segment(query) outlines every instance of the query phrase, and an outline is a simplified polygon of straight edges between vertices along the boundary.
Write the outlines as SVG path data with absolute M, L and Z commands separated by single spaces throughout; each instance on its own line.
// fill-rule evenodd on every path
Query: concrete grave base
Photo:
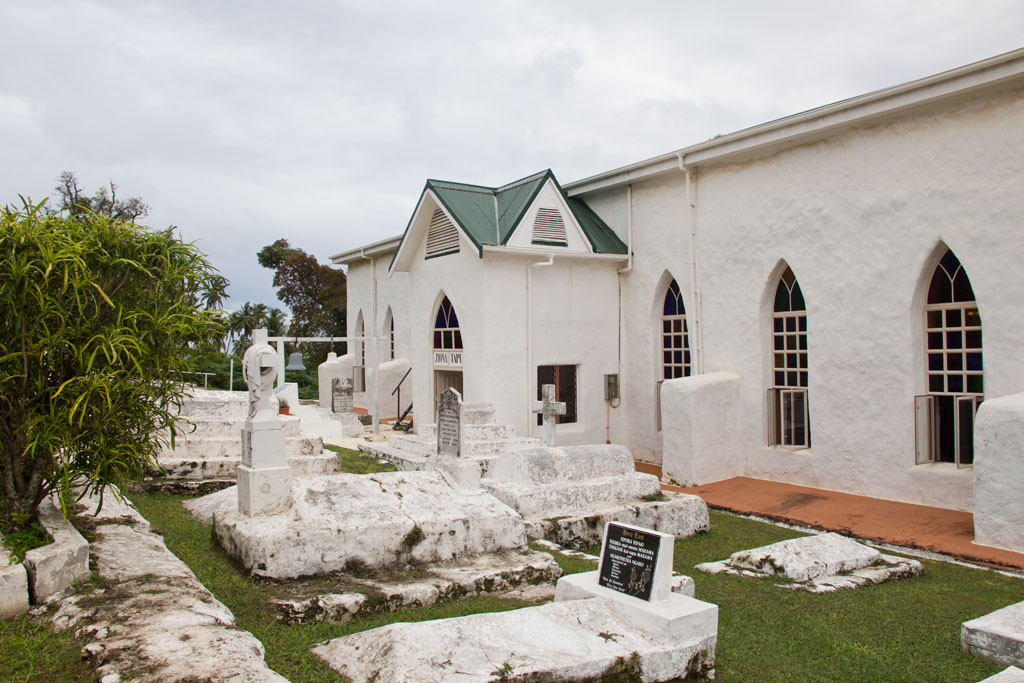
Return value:
M 964 650 L 999 663 L 1024 668 L 1024 602 L 1019 602 L 978 618 L 964 622 L 961 629 L 961 643 Z
M 8 619 L 16 617 L 29 609 L 28 577 L 24 565 L 16 562 L 11 558 L 2 544 L 2 536 L 0 536 L 0 619 Z
M 310 622 L 344 622 L 355 616 L 413 606 L 420 607 L 478 594 L 506 594 L 518 588 L 528 586 L 540 589 L 546 586 L 548 590 L 533 591 L 522 598 L 529 600 L 536 594 L 534 601 L 549 599 L 554 595 L 554 582 L 563 572 L 548 553 L 525 550 L 499 553 L 421 567 L 416 579 L 400 573 L 390 578 L 345 577 L 348 584 L 344 593 L 328 593 L 305 598 L 273 600 L 277 619 L 285 623 Z
M 532 538 L 542 538 L 568 548 L 581 549 L 600 544 L 606 523 L 615 522 L 642 527 L 670 534 L 678 538 L 684 538 L 708 531 L 710 527 L 707 504 L 699 497 L 688 494 L 669 494 L 666 501 L 638 502 L 634 504 L 592 507 L 585 512 L 571 511 L 560 514 L 557 510 L 549 512 L 542 517 L 526 517 L 527 534 Z
M 341 474 L 292 480 L 291 508 L 276 514 L 248 518 L 236 509 L 223 508 L 213 511 L 214 534 L 221 546 L 255 575 L 277 578 L 289 578 L 346 570 L 373 569 L 450 560 L 456 558 L 525 548 L 526 544 L 525 528 L 521 517 L 486 492 L 454 488 L 439 472 L 389 472 L 366 475 Z
M 881 582 L 920 575 L 923 567 L 919 561 L 882 554 L 877 550 L 835 533 L 824 533 L 784 541 L 753 549 L 734 553 L 728 560 L 699 564 L 695 568 L 706 573 L 726 573 L 760 577 L 775 576 L 793 581 L 779 586 L 814 593 L 821 593 L 876 584 Z
M 594 597 L 612 598 L 619 597 L 617 593 L 599 585 L 599 572 L 595 570 L 590 572 L 582 572 L 561 577 L 556 585 L 555 599 L 561 601 L 586 599 Z M 674 594 L 691 598 L 695 597 L 695 584 L 691 577 L 673 572 L 670 581 L 670 590 Z
M 711 674 L 717 637 L 717 607 L 694 600 L 685 626 L 673 630 L 649 629 L 634 609 L 617 601 L 596 598 L 552 603 L 503 613 L 479 614 L 451 619 L 416 623 L 399 623 L 332 640 L 312 650 L 335 670 L 355 682 L 397 683 L 407 681 L 434 682 L 454 680 L 470 682 L 513 680 L 590 681 L 618 675 L 622 680 L 669 681 L 695 673 Z
M 994 675 L 984 679 L 980 683 L 1024 683 L 1024 670 L 1014 666 L 1011 666 L 1006 669 Z

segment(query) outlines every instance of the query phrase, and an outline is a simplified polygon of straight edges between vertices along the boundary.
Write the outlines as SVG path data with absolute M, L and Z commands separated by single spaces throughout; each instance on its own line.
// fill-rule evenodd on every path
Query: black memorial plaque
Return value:
M 656 564 L 660 547 L 661 537 L 644 530 L 612 523 L 608 526 L 607 535 L 602 554 L 599 573 L 599 585 L 621 593 L 650 601 Z

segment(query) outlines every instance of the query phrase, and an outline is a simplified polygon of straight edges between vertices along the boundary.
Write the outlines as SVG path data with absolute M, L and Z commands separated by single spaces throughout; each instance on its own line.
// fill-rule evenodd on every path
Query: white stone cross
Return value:
M 543 415 L 544 435 L 544 444 L 547 446 L 555 446 L 555 433 L 556 415 L 566 415 L 566 402 L 555 402 L 555 386 L 551 384 L 542 385 L 542 401 L 536 401 L 532 402 L 531 412 Z

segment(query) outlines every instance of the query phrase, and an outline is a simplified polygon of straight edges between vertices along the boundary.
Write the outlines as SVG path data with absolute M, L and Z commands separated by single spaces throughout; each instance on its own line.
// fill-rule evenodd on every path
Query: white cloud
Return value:
M 152 225 L 178 224 L 186 238 L 198 240 L 232 282 L 233 303 L 250 299 L 274 303 L 270 273 L 256 265 L 255 251 L 281 236 L 325 260 L 328 255 L 401 232 L 427 176 L 496 185 L 549 166 L 565 182 L 745 127 L 1014 49 L 1024 32 L 1024 12 L 1012 1 L 900 3 L 865 0 L 843 3 L 722 1 L 714 3 L 508 0 L 485 2 L 272 2 L 265 0 L 131 2 L 127 0 L 37 1 L 0 5 L 6 40 L 0 46 L 0 146 L 7 162 L 0 167 L 1 202 L 48 195 L 60 170 L 75 170 L 89 189 L 114 178 L 126 195 L 140 195 L 153 206 Z

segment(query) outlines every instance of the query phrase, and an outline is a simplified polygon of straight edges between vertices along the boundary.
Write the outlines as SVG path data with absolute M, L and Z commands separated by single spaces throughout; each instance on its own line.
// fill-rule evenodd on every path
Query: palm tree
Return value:
M 231 338 L 234 342 L 234 352 L 239 353 L 243 350 L 246 343 L 251 337 L 252 330 L 267 326 L 266 322 L 270 311 L 267 306 L 261 303 L 246 302 L 237 310 L 231 313 L 229 317 L 229 330 Z
M 287 316 L 280 308 L 272 308 L 266 316 L 264 322 L 266 328 L 269 336 L 283 336 L 287 334 Z

